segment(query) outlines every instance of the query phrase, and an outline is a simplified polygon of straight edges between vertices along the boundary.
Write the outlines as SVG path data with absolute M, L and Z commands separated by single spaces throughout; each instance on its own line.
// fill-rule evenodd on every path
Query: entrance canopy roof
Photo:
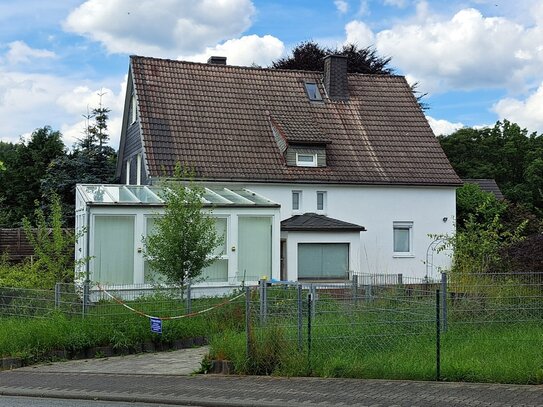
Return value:
M 78 184 L 77 189 L 83 198 L 87 205 L 120 205 L 137 206 L 141 205 L 154 206 L 163 206 L 165 202 L 162 196 L 163 188 L 154 186 L 134 185 L 100 184 Z M 202 199 L 204 206 L 221 207 L 279 207 L 279 204 L 271 200 L 245 188 L 229 189 L 231 188 L 212 186 L 214 187 L 204 187 L 204 193 Z

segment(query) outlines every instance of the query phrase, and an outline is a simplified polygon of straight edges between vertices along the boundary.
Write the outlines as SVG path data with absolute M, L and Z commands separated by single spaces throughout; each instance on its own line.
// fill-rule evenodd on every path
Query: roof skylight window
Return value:
M 310 101 L 322 101 L 322 97 L 319 91 L 317 84 L 314 82 L 305 82 L 305 87 L 308 97 Z

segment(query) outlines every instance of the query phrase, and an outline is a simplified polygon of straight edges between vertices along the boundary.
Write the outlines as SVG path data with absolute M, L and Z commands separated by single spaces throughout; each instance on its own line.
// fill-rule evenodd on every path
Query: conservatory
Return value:
M 78 184 L 76 188 L 76 231 L 81 235 L 76 244 L 76 271 L 79 278 L 106 285 L 139 285 L 156 283 L 160 278 L 149 267 L 143 255 L 143 238 L 153 232 L 154 222 L 165 211 L 160 187 L 127 185 L 100 185 Z M 242 282 L 255 282 L 264 277 L 268 279 L 278 279 L 280 266 L 279 244 L 280 240 L 280 205 L 256 193 L 244 188 L 235 189 L 214 186 L 205 188 L 203 198 L 204 210 L 208 210 L 215 221 L 215 226 L 220 236 L 224 236 L 223 242 L 216 250 L 217 260 L 202 272 L 203 284 L 238 285 Z

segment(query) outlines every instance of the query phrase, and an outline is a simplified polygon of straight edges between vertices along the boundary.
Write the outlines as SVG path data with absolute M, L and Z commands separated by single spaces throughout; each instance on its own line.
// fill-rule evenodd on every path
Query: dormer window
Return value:
M 313 82 L 305 82 L 305 86 L 306 92 L 310 101 L 321 101 L 323 100 L 317 85 L 317 83 Z
M 317 165 L 317 154 L 310 154 L 296 153 L 296 164 L 297 166 L 310 167 L 316 167 Z

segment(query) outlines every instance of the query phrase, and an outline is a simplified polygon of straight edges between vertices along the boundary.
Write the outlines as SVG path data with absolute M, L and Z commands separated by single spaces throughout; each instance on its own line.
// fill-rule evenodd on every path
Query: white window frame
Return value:
M 292 194 L 291 195 L 292 199 L 291 200 L 292 210 L 294 213 L 298 213 L 302 211 L 302 195 L 303 195 L 301 190 L 292 190 Z M 298 197 L 298 207 L 296 208 L 294 208 L 294 196 L 297 195 Z
M 327 191 L 317 191 L 316 194 L 317 198 L 316 203 L 316 207 L 317 213 L 324 213 L 326 212 L 327 204 Z M 322 195 L 322 207 L 320 210 L 319 207 L 319 195 Z
M 317 154 L 315 153 L 296 153 L 296 165 L 302 167 L 317 167 Z M 300 156 L 305 156 L 309 157 L 309 156 L 313 157 L 311 162 L 307 161 L 300 161 Z
M 413 242 L 413 221 L 394 221 L 393 224 L 392 247 L 393 247 L 393 257 L 414 257 Z M 396 251 L 395 242 L 395 236 L 396 230 L 404 230 L 408 228 L 408 239 L 409 251 Z
M 130 163 L 131 159 L 130 158 L 126 160 L 126 176 L 125 183 L 126 185 L 130 185 Z
M 322 96 L 318 87 L 318 84 L 315 82 L 305 82 L 304 85 L 308 99 L 312 102 L 322 102 L 323 100 Z M 312 96 L 309 90 L 308 85 L 314 85 L 315 87 L 315 97 L 312 97 Z
M 137 105 L 136 100 L 135 93 L 132 93 L 131 100 L 131 111 L 130 124 L 132 124 L 136 122 L 137 120 Z
M 136 185 L 141 185 L 142 165 L 142 154 L 140 153 L 137 154 L 136 181 Z

